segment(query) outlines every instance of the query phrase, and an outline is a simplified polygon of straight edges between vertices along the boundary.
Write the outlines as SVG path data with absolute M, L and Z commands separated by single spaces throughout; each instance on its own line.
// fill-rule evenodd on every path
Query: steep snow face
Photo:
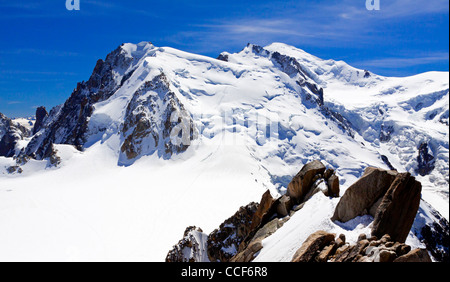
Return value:
M 448 219 L 448 73 L 428 73 L 406 78 L 387 78 L 331 60 L 322 60 L 294 47 L 278 43 L 263 47 L 250 44 L 237 54 L 222 53 L 219 60 L 166 47 L 158 48 L 147 42 L 136 44 L 124 44 L 98 63 L 89 81 L 80 84 L 65 104 L 52 109 L 41 128 L 26 145 L 25 153 L 45 160 L 47 151 L 53 148 L 61 158 L 60 168 L 44 171 L 46 161 L 41 162 L 33 160 L 23 166 L 23 176 L 1 174 L 0 190 L 9 206 L 0 215 L 0 225 L 8 227 L 11 232 L 0 234 L 0 254 L 9 254 L 24 241 L 24 254 L 39 255 L 38 245 L 51 249 L 49 258 L 65 259 L 68 251 L 79 259 L 97 260 L 114 259 L 162 261 L 187 226 L 201 226 L 208 234 L 241 206 L 260 199 L 260 195 L 268 188 L 275 194 L 283 194 L 289 182 L 303 165 L 317 158 L 328 167 L 335 169 L 341 183 L 341 193 L 359 177 L 367 166 L 390 167 L 409 172 L 418 177 L 424 188 L 423 198 Z M 432 169 L 428 175 L 421 176 L 419 165 L 425 158 Z M 32 234 L 44 244 L 31 241 L 15 239 L 17 234 Z M 48 236 L 57 224 L 61 227 L 56 235 Z M 420 158 L 419 153 L 427 143 L 427 152 Z M 61 219 L 58 214 L 67 214 L 70 220 Z M 27 228 L 29 222 L 42 228 Z M 0 158 L 0 164 L 9 164 L 8 160 Z M 9 212 L 17 214 L 16 220 L 12 220 Z
M 324 105 L 333 111 L 337 112 L 351 122 L 352 128 L 362 137 L 365 147 L 369 144 L 374 150 L 378 151 L 386 166 L 394 168 L 400 171 L 407 171 L 418 177 L 424 186 L 424 197 L 448 217 L 449 153 L 449 129 L 448 124 L 449 102 L 449 85 L 448 72 L 431 72 L 403 78 L 387 77 L 382 77 L 369 72 L 356 69 L 341 61 L 322 60 L 294 47 L 279 43 L 274 43 L 264 48 L 294 57 L 304 69 L 308 69 L 310 75 L 319 86 L 323 87 Z M 432 160 L 425 165 L 428 169 L 427 173 L 422 173 L 423 159 L 420 149 L 426 146 Z

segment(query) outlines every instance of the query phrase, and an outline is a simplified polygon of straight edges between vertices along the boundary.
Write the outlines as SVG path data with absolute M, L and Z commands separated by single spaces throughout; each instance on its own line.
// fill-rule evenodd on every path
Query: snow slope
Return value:
M 82 153 L 69 145 L 54 145 L 62 162 L 59 168 L 49 168 L 47 160 L 39 161 L 33 160 L 22 166 L 22 175 L 0 172 L 0 226 L 7 231 L 0 233 L 0 260 L 122 260 L 163 261 L 170 247 L 178 241 L 186 226 L 198 225 L 208 234 L 241 206 L 260 199 L 263 192 L 269 188 L 274 194 L 282 194 L 292 178 L 305 163 L 317 159 L 336 170 L 341 182 L 341 194 L 361 175 L 367 166 L 387 167 L 381 156 L 386 156 L 391 164 L 400 171 L 408 171 L 417 176 L 424 186 L 423 198 L 448 219 L 448 156 L 448 73 L 433 72 L 405 78 L 387 78 L 331 60 L 323 60 L 291 46 L 275 43 L 263 48 L 250 44 L 237 54 L 223 53 L 227 61 L 191 54 L 168 47 L 160 48 L 144 42 L 139 44 L 123 44 L 120 51 L 127 64 L 120 64 L 111 72 L 118 88 L 110 97 L 95 104 L 87 126 L 85 149 Z M 169 87 L 194 122 L 198 135 L 186 151 L 163 159 L 156 153 L 150 155 L 142 154 L 125 167 L 121 150 L 124 140 L 122 129 L 125 122 L 128 108 L 138 90 L 162 74 L 167 78 Z M 435 168 L 428 176 L 418 176 L 417 170 L 418 145 L 426 141 L 435 159 Z M 265 249 L 260 260 L 285 260 Z M 11 159 L 0 158 L 0 168 L 12 165 Z M 329 207 L 322 210 L 325 217 L 333 209 Z M 394 128 L 385 137 L 386 128 Z M 60 113 L 55 109 L 54 121 Z M 146 111 L 150 120 L 152 111 Z

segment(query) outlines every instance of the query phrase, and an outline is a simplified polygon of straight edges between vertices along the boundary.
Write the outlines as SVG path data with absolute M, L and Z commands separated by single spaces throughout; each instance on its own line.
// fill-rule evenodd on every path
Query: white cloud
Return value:
M 449 53 L 443 52 L 438 52 L 430 54 L 424 56 L 412 57 L 398 57 L 388 58 L 376 59 L 365 61 L 355 63 L 356 65 L 360 65 L 369 67 L 384 68 L 389 69 L 413 67 L 414 66 L 423 65 L 440 62 L 449 61 Z

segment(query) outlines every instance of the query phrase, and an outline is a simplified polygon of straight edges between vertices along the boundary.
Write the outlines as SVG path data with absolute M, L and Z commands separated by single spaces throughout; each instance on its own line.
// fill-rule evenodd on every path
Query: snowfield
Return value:
M 168 251 L 178 242 L 187 226 L 199 226 L 208 234 L 244 205 L 261 200 L 261 196 L 268 188 L 275 195 L 283 194 L 292 177 L 308 162 L 317 159 L 336 171 L 341 183 L 341 194 L 362 175 L 367 166 L 389 168 L 382 156 L 400 172 L 408 171 L 422 182 L 424 200 L 449 220 L 449 103 L 449 73 L 431 72 L 403 78 L 391 78 L 356 69 L 341 61 L 323 60 L 288 45 L 277 43 L 262 48 L 251 44 L 236 54 L 223 53 L 229 60 L 224 61 L 184 52 L 168 47 L 160 48 L 144 42 L 139 44 L 124 44 L 121 51 L 133 62 L 128 69 L 114 69 L 114 79 L 121 82 L 126 75 L 131 75 L 110 98 L 97 104 L 89 121 L 85 149 L 82 153 L 69 145 L 54 145 L 62 162 L 58 168 L 50 168 L 47 161 L 32 160 L 22 166 L 23 174 L 7 174 L 6 168 L 14 165 L 15 161 L 0 156 L 0 261 L 164 261 Z M 199 135 L 185 152 L 173 155 L 170 159 L 160 158 L 157 153 L 138 156 L 132 165 L 123 166 L 121 162 L 121 129 L 131 99 L 138 89 L 162 73 L 167 77 L 170 87 L 192 118 Z M 342 226 L 329 220 L 339 199 L 331 200 L 318 193 L 279 230 L 263 242 L 264 247 L 255 261 L 288 261 L 306 238 L 317 229 L 346 234 L 349 241 L 356 240 L 352 231 L 369 232 L 372 218 L 364 216 Z M 417 173 L 418 147 L 424 142 L 428 144 L 429 152 L 434 158 L 434 168 L 429 175 L 422 176 Z M 308 83 L 323 88 L 323 106 L 319 94 L 307 87 Z M 413 246 L 422 246 L 412 234 L 407 242 Z M 286 58 L 295 58 L 302 71 L 293 70 L 294 63 Z M 30 140 L 26 138 L 20 146 L 25 147 Z

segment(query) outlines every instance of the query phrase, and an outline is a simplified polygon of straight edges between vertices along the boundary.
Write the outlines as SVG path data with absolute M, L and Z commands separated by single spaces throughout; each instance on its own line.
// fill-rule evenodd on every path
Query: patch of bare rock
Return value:
M 359 216 L 372 215 L 373 219 L 370 237 L 365 234 L 361 234 L 356 244 L 350 245 L 343 234 L 337 236 L 322 230 L 315 232 L 308 237 L 292 258 L 292 262 L 432 262 L 431 254 L 435 261 L 448 261 L 449 224 L 443 217 L 435 216 L 440 220 L 430 225 L 425 225 L 418 236 L 428 249 L 413 249 L 405 243 L 420 208 L 422 185 L 411 174 L 368 167 L 361 178 L 348 188 L 337 204 L 334 214 L 331 220 L 335 222 L 346 222 Z M 276 198 L 268 191 L 263 194 L 259 203 L 251 203 L 238 211 L 209 235 L 203 233 L 192 227 L 186 231 L 185 236 L 169 253 L 166 262 L 180 261 L 243 262 L 252 262 L 263 248 L 263 240 L 273 234 L 279 229 L 317 193 L 322 193 L 331 199 L 340 197 L 339 178 L 332 169 L 328 169 L 319 161 L 314 161 L 305 165 L 293 179 L 288 186 L 286 194 Z M 195 236 L 189 234 L 193 229 L 200 233 Z M 204 239 L 204 248 L 200 247 L 202 235 Z

